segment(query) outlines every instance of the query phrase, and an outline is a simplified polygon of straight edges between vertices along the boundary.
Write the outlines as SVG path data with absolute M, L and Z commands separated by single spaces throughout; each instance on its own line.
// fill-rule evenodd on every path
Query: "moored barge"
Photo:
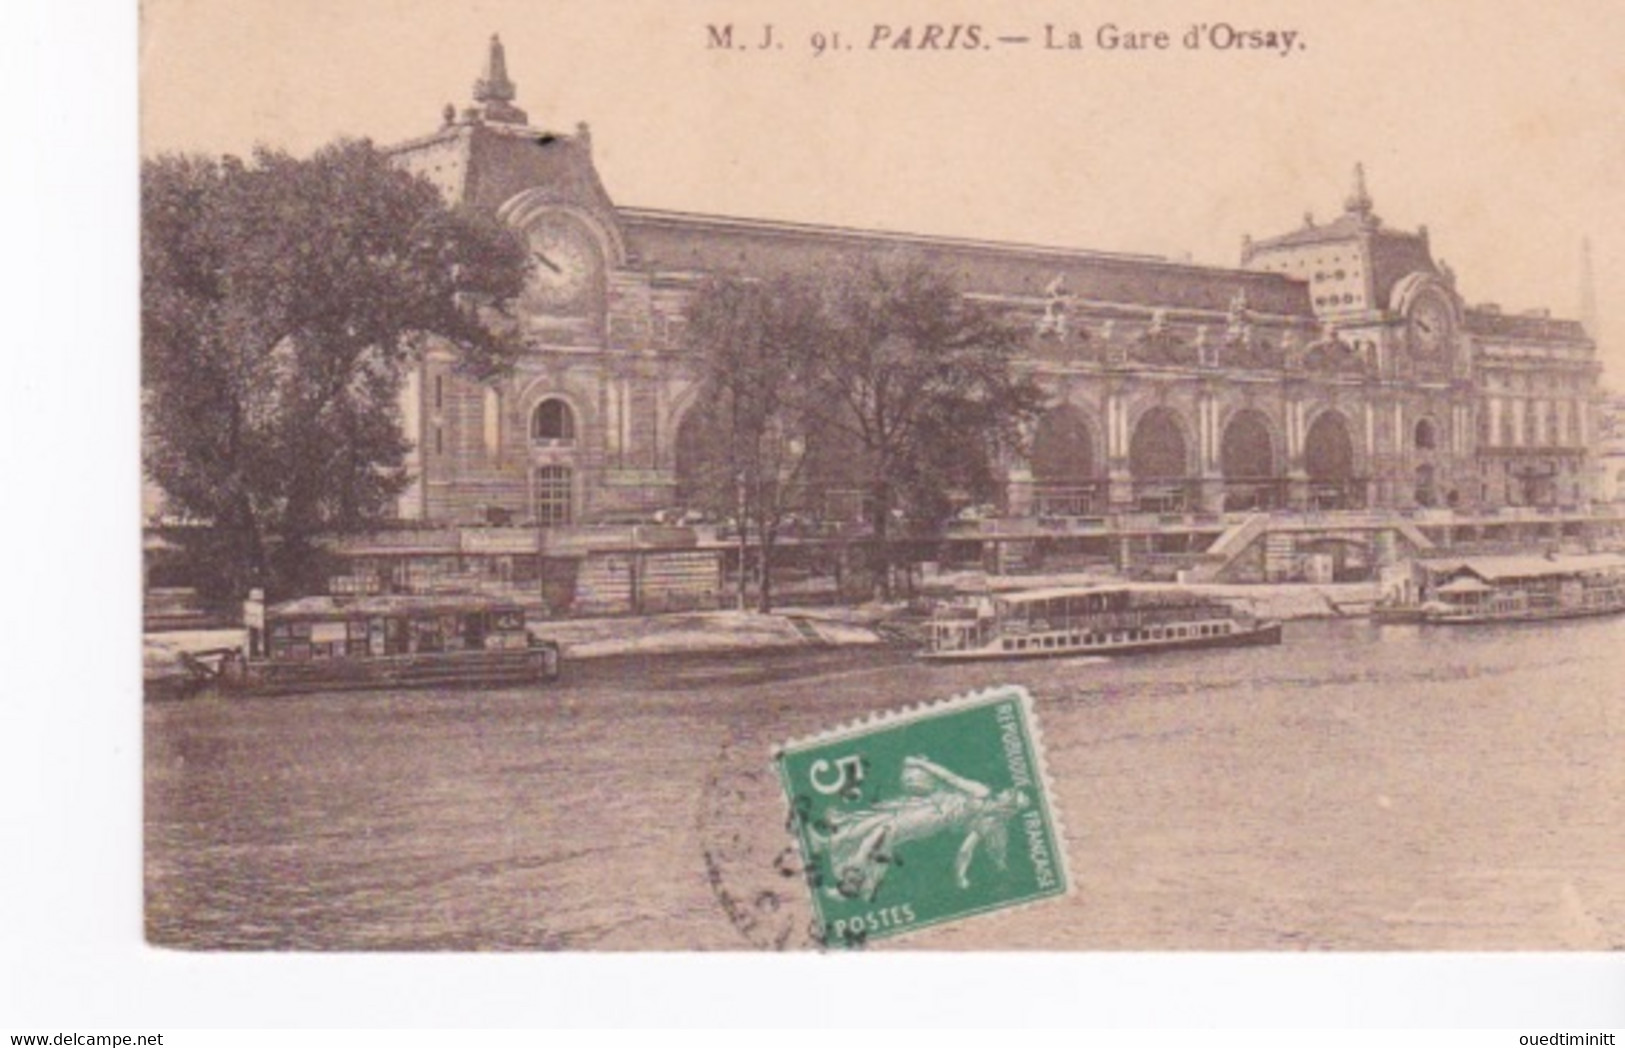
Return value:
M 219 649 L 184 657 L 196 681 L 236 692 L 273 693 L 406 687 L 511 685 L 558 680 L 561 669 L 560 645 L 537 637 L 527 626 L 525 608 L 515 602 L 473 595 L 427 597 L 410 596 L 308 597 L 269 606 L 252 596 L 244 605 L 248 642 L 247 649 Z

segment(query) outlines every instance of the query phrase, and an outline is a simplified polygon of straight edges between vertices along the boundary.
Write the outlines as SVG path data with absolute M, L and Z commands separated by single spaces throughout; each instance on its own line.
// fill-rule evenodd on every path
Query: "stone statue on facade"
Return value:
M 1047 298 L 1042 315 L 1037 326 L 1038 337 L 1052 337 L 1064 341 L 1069 330 L 1068 317 L 1071 295 L 1064 289 L 1064 274 L 1058 274 L 1046 285 L 1045 292 Z

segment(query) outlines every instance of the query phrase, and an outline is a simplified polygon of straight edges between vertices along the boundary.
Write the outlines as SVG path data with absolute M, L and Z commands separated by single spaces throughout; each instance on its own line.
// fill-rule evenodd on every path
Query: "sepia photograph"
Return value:
M 660 2 L 145 0 L 139 18 L 139 342 L 142 935 L 173 951 L 1616 952 L 1625 946 L 1625 243 L 1625 11 L 1576 0 L 1545 5 L 1538 29 L 1506 4 Z

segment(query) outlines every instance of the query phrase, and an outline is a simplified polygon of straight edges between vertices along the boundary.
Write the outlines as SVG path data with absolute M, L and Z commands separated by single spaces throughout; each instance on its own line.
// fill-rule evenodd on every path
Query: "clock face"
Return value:
M 532 265 L 531 277 L 523 298 L 524 304 L 532 309 L 545 312 L 578 311 L 586 305 L 600 266 L 599 250 L 595 237 L 581 220 L 565 213 L 546 213 L 534 220 L 526 230 Z
M 1447 304 L 1435 297 L 1430 296 L 1419 301 L 1412 309 L 1409 322 L 1412 347 L 1421 356 L 1436 357 L 1446 350 L 1452 340 L 1452 314 Z

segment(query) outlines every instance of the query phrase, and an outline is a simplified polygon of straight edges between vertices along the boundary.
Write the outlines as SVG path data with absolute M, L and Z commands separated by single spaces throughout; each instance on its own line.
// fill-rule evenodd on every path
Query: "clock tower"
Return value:
M 503 43 L 493 34 L 468 106 L 445 105 L 437 131 L 388 149 L 396 165 L 432 181 L 449 202 L 494 214 L 527 242 L 531 273 L 512 310 L 525 348 L 510 377 L 484 385 L 459 373 L 449 349 L 428 348 L 407 384 L 402 411 L 415 449 L 407 466 L 417 480 L 400 505 L 403 517 L 462 523 L 494 518 L 554 525 L 579 523 L 605 508 L 594 504 L 624 441 L 604 427 L 616 414 L 605 407 L 606 390 L 624 385 L 609 345 L 611 286 L 628 257 L 619 216 L 594 167 L 590 130 L 582 122 L 569 134 L 533 126 L 509 75 Z
M 1340 342 L 1362 357 L 1370 377 L 1360 410 L 1373 503 L 1428 506 L 1463 503 L 1478 487 L 1472 466 L 1474 399 L 1472 389 L 1473 353 L 1464 310 L 1451 272 L 1432 258 L 1427 227 L 1412 231 L 1389 228 L 1375 212 L 1362 165 L 1355 165 L 1351 189 L 1336 220 L 1320 224 L 1307 214 L 1301 228 L 1277 237 L 1243 243 L 1243 264 L 1248 268 L 1283 274 L 1306 282 L 1312 308 Z M 1308 390 L 1304 395 L 1335 399 L 1339 390 Z

